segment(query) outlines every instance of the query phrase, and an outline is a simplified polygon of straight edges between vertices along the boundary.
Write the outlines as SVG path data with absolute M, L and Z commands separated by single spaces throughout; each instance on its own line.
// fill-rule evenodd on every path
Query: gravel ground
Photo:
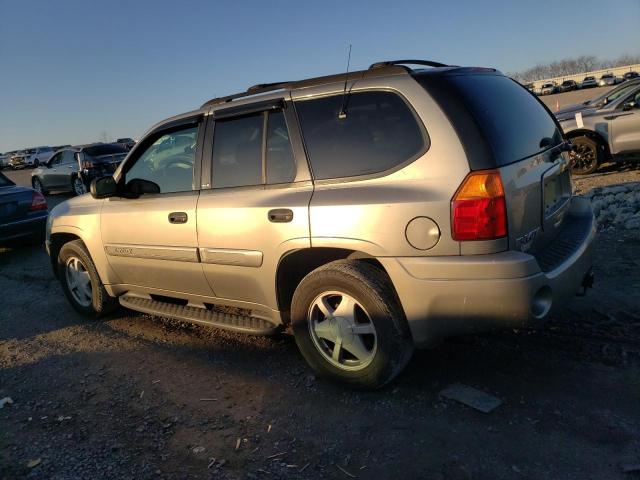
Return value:
M 337 478 L 411 478 L 448 479 L 617 479 L 640 478 L 640 473 L 624 473 L 640 462 L 640 243 L 640 228 L 628 228 L 603 213 L 596 251 L 596 286 L 587 296 L 570 300 L 548 323 L 535 330 L 519 330 L 453 339 L 432 350 L 418 352 L 405 372 L 390 387 L 379 392 L 355 392 L 315 379 L 288 336 L 266 338 L 237 335 L 123 311 L 101 322 L 87 322 L 69 307 L 40 247 L 0 251 L 0 396 L 14 400 L 0 409 L 0 477 L 44 479 L 182 478 Z M 629 216 L 637 214 L 638 166 L 606 166 L 601 173 L 574 180 L 575 191 L 602 202 L 602 212 L 627 208 Z M 438 396 L 441 389 L 458 382 L 494 395 L 505 403 L 487 415 Z M 64 195 L 48 196 L 50 204 L 66 199 Z M 23 183 L 26 172 L 8 172 Z M 631 186 L 615 193 L 606 189 L 622 185 Z

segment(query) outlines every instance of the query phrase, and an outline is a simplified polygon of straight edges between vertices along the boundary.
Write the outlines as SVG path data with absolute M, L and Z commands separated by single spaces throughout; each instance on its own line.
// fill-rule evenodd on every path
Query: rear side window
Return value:
M 492 75 L 461 75 L 450 77 L 450 82 L 467 107 L 490 146 L 497 166 L 505 165 L 533 155 L 562 141 L 561 135 L 554 120 L 547 110 L 527 91 L 508 77 Z
M 375 92 L 362 92 L 350 94 L 346 100 L 346 118 L 339 118 L 344 96 L 339 95 L 295 102 L 314 177 L 320 179 L 347 177 L 377 173 L 390 169 L 410 160 L 427 148 L 426 137 L 413 112 L 401 97 L 391 92 L 379 91 Z

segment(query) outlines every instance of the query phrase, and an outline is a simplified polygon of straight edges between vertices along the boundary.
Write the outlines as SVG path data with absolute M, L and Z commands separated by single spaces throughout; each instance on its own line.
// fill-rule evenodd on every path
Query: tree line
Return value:
M 538 64 L 524 71 L 511 73 L 508 75 L 522 83 L 526 83 L 549 78 L 567 76 L 596 70 L 607 69 L 640 63 L 640 55 L 629 55 L 627 54 L 613 60 L 599 60 L 595 55 L 585 55 L 573 58 L 564 59 L 545 64 Z

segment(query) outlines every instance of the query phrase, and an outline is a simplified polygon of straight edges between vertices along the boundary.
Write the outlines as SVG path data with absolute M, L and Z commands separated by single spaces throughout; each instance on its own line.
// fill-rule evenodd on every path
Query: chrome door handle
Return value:
M 289 209 L 273 209 L 268 212 L 268 218 L 270 222 L 279 223 L 285 223 L 293 221 L 293 211 Z
M 187 223 L 188 219 L 188 217 L 187 213 L 183 212 L 171 212 L 173 213 L 169 213 L 168 218 L 169 222 L 175 224 L 182 224 Z

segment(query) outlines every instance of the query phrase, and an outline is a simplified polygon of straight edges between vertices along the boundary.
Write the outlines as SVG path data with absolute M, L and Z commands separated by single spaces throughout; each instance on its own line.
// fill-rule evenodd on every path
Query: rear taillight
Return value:
M 90 169 L 94 167 L 94 164 L 90 161 L 85 161 L 87 160 L 83 161 L 81 166 L 83 170 L 84 169 Z
M 453 239 L 459 241 L 496 239 L 507 235 L 506 205 L 503 187 L 499 171 L 494 170 L 473 172 L 467 176 L 452 199 L 451 207 L 452 211 L 452 233 Z
M 31 211 L 43 210 L 47 210 L 47 205 L 45 197 L 40 193 L 36 191 L 34 191 L 32 195 L 32 200 L 30 208 Z

